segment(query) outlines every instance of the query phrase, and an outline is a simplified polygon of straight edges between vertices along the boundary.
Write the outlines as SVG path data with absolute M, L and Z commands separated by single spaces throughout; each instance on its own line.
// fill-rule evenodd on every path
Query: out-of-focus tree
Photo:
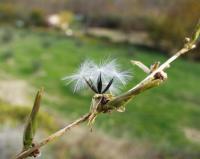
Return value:
M 34 9 L 29 13 L 27 23 L 28 21 L 28 25 L 39 26 L 44 26 L 46 25 L 45 18 L 45 13 L 43 12 L 44 11 L 38 8 L 36 8 Z
M 200 19 L 200 4 L 198 0 L 184 0 L 180 1 L 169 10 L 166 16 L 167 17 L 161 18 L 156 20 L 151 27 L 150 34 L 155 46 L 169 51 L 170 53 L 174 49 L 182 45 L 184 41 L 180 40 L 183 39 L 192 33 L 193 29 Z M 197 54 L 190 54 L 190 58 L 200 59 L 200 56 Z M 196 50 L 199 52 L 200 48 Z
M 5 4 L 0 4 L 0 22 L 3 23 L 7 22 L 11 22 L 17 19 L 19 15 L 19 14 L 16 8 L 11 3 L 7 3 Z
M 43 11 L 44 10 L 38 9 L 33 9 L 30 13 L 28 17 L 28 23 L 29 25 L 40 26 L 44 26 L 45 24 L 45 15 Z
M 87 25 L 104 27 L 115 28 L 121 29 L 125 31 L 146 29 L 146 23 L 148 23 L 150 18 L 155 16 L 159 14 L 160 15 L 164 14 L 164 11 L 168 9 L 170 6 L 172 4 L 163 0 L 94 0 L 68 0 L 67 7 L 76 13 L 82 15 L 85 17 L 85 21 L 84 21 Z M 177 0 L 175 0 L 176 3 Z

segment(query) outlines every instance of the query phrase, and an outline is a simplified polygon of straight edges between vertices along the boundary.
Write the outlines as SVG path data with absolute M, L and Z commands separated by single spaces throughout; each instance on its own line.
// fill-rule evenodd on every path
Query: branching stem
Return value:
M 169 67 L 170 64 L 180 56 L 191 50 L 195 48 L 195 46 L 196 45 L 190 44 L 186 45 L 174 55 L 161 65 L 155 70 L 151 73 L 144 79 L 135 86 L 128 91 L 118 96 L 117 96 L 106 105 L 107 107 L 107 109 L 112 109 L 116 108 L 117 109 L 122 106 L 126 104 L 126 103 L 132 99 L 137 95 L 144 91 L 153 87 L 159 86 L 162 82 L 163 83 L 165 79 L 166 81 L 166 77 L 163 77 L 163 79 L 156 79 L 155 76 L 158 72 L 159 74 L 160 72 L 161 76 L 165 74 L 164 71 L 165 69 Z
M 87 114 L 81 117 L 75 121 L 63 128 L 51 135 L 46 138 L 39 143 L 35 144 L 34 147 L 31 148 L 22 152 L 14 158 L 17 159 L 23 159 L 29 156 L 35 151 L 39 149 L 43 146 L 56 139 L 59 137 L 64 135 L 65 133 L 66 132 L 72 128 L 84 122 L 89 118 L 90 114 L 90 113 Z
M 147 77 L 134 87 L 121 95 L 114 97 L 107 103 L 104 106 L 105 111 L 100 110 L 102 111 L 100 112 L 107 112 L 106 109 L 108 110 L 112 110 L 117 109 L 128 102 L 131 99 L 137 95 L 150 88 L 160 85 L 166 78 L 167 77 L 161 77 L 165 74 L 164 70 L 169 67 L 170 64 L 180 56 L 191 50 L 195 48 L 195 44 L 199 37 L 200 33 L 200 26 L 195 34 L 194 38 L 191 42 L 190 40 L 186 43 L 182 49 L 178 51 L 175 55 L 170 58 L 159 67 L 150 73 Z M 43 146 L 63 135 L 69 130 L 74 127 L 90 119 L 93 114 L 91 112 L 81 117 L 75 121 L 63 128 L 46 138 L 32 147 L 22 151 L 22 152 L 15 157 L 15 159 L 23 159 L 32 155 L 33 153 L 34 152 L 38 150 Z M 160 76 L 156 76 L 158 73 L 162 75 Z

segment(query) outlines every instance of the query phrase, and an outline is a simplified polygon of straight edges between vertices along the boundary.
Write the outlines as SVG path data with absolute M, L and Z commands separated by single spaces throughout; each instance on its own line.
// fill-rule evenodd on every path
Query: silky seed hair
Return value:
M 131 76 L 129 71 L 121 71 L 119 64 L 118 65 L 117 60 L 113 60 L 109 61 L 109 60 L 104 61 L 99 64 L 95 64 L 92 60 L 87 60 L 81 64 L 79 69 L 76 72 L 69 76 L 63 77 L 65 78 L 61 79 L 67 81 L 67 84 L 73 83 L 74 91 L 74 92 L 79 91 L 88 87 L 95 93 L 102 94 L 108 92 L 114 94 L 118 93 L 122 86 L 126 85 L 128 81 L 132 76 Z

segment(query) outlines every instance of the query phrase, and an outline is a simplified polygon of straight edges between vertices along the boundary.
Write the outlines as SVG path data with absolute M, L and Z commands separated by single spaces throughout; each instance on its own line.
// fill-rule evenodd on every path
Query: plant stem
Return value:
M 156 73 L 161 73 L 161 77 L 163 74 L 165 69 L 175 60 L 180 56 L 193 49 L 196 47 L 195 44 L 199 37 L 200 33 L 200 26 L 199 26 L 194 38 L 192 41 L 188 41 L 181 50 L 180 50 L 173 56 L 166 61 L 158 68 L 150 74 L 144 79 L 134 87 L 129 90 L 121 95 L 118 96 L 111 100 L 106 104 L 104 108 L 109 109 L 115 109 L 120 107 L 125 104 L 131 99 L 142 92 L 150 88 L 160 85 L 167 77 L 159 78 L 155 78 Z M 91 113 L 86 114 L 70 124 L 51 135 L 32 147 L 28 149 L 23 151 L 14 158 L 17 159 L 23 159 L 32 155 L 33 153 L 34 152 L 38 150 L 43 146 L 47 144 L 57 138 L 63 135 L 69 130 L 73 127 L 82 123 L 89 119 L 91 115 L 95 115 Z
M 158 86 L 162 83 L 163 83 L 165 79 L 155 79 L 154 75 L 155 76 L 158 73 L 164 73 L 164 70 L 169 67 L 169 65 L 179 57 L 184 54 L 193 49 L 196 47 L 193 43 L 189 43 L 187 46 L 187 44 L 170 58 L 166 61 L 163 64 L 150 74 L 144 79 L 135 86 L 128 91 L 120 95 L 115 97 L 114 99 L 107 103 L 107 109 L 119 108 L 120 107 L 124 105 L 133 98 L 137 95 L 144 91 L 153 87 Z
M 54 140 L 59 137 L 62 136 L 69 130 L 73 127 L 74 127 L 84 122 L 88 119 L 91 114 L 89 113 L 87 114 L 86 114 L 70 124 L 63 128 L 51 135 L 46 138 L 37 144 L 35 144 L 35 146 L 27 150 L 22 151 L 22 152 L 15 157 L 15 159 L 23 159 L 29 156 L 35 151 L 39 149 L 43 146 Z

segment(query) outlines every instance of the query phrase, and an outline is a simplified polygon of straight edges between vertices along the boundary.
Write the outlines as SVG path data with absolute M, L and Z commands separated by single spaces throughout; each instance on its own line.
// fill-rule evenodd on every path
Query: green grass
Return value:
M 145 77 L 145 74 L 137 68 L 132 66 L 129 61 L 132 59 L 139 60 L 149 65 L 156 61 L 163 61 L 168 59 L 157 52 L 151 51 L 127 44 L 113 44 L 109 42 L 86 37 L 74 38 L 68 38 L 56 33 L 51 33 L 39 31 L 27 30 L 11 30 L 14 39 L 7 43 L 1 42 L 0 47 L 0 56 L 7 50 L 12 51 L 13 57 L 12 56 L 13 63 L 8 62 L 5 58 L 0 57 L 0 70 L 14 77 L 26 80 L 34 87 L 37 88 L 44 86 L 49 97 L 44 99 L 45 107 L 53 109 L 60 113 L 67 118 L 75 118 L 88 111 L 92 92 L 86 91 L 74 94 L 70 86 L 65 86 L 65 82 L 61 81 L 62 77 L 68 75 L 77 69 L 81 62 L 89 58 L 98 62 L 107 58 L 117 58 L 118 62 L 122 65 L 124 69 L 128 69 L 133 72 L 133 79 L 124 90 L 129 89 Z M 193 143 L 186 138 L 183 131 L 184 128 L 193 128 L 200 131 L 200 83 L 200 63 L 193 63 L 180 59 L 173 63 L 168 72 L 169 78 L 165 84 L 157 88 L 152 89 L 140 95 L 128 104 L 126 112 L 122 113 L 114 113 L 111 115 L 103 115 L 98 117 L 95 126 L 107 133 L 113 134 L 120 137 L 127 134 L 133 140 L 149 142 L 156 149 L 166 153 L 181 152 L 187 152 L 194 153 L 200 151 L 200 144 Z M 43 76 L 39 75 L 33 71 L 37 69 L 45 74 Z M 0 30 L 0 40 L 5 31 L 6 30 Z M 56 97 L 59 99 L 57 100 L 50 99 Z

